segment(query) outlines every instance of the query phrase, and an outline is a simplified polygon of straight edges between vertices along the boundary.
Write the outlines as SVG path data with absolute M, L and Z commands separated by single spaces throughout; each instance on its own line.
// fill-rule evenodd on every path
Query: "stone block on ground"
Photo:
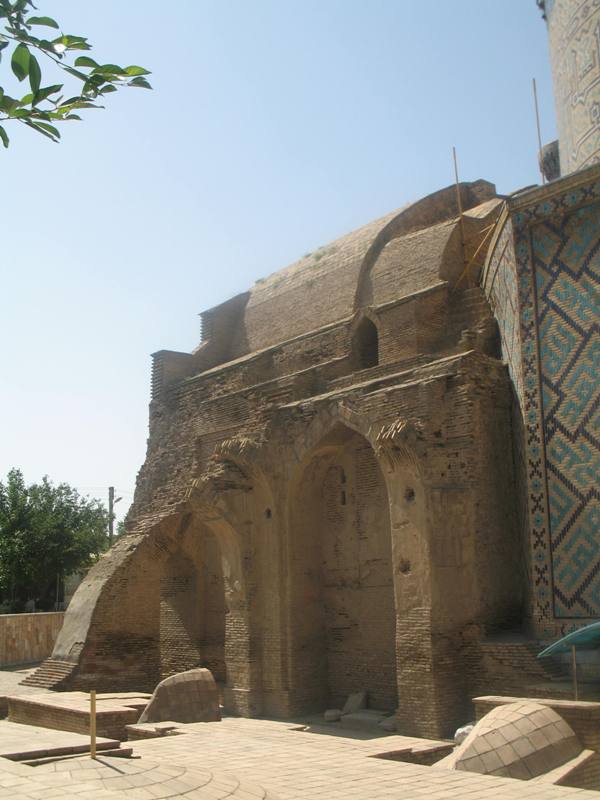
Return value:
M 153 738 L 158 738 L 164 736 L 181 735 L 183 732 L 178 722 L 173 721 L 165 721 L 158 723 L 138 723 L 126 726 L 127 740 L 132 741 Z
M 342 710 L 343 715 L 354 713 L 367 707 L 367 691 L 360 691 L 349 696 Z
M 160 722 L 169 721 L 187 723 L 220 721 L 221 718 L 217 686 L 209 669 L 197 668 L 173 675 L 165 679 L 158 684 L 148 704 L 139 719 L 138 723 Z
M 342 715 L 342 711 L 338 709 L 329 709 L 324 712 L 324 720 L 327 722 L 336 722 L 340 720 Z

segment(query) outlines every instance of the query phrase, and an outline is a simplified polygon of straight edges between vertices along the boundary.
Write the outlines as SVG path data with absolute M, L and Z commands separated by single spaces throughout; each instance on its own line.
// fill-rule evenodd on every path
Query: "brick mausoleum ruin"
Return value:
M 577 133 L 594 116 L 564 121 L 560 154 L 563 176 L 504 197 L 484 179 L 443 189 L 331 243 L 202 315 L 202 341 L 193 353 L 157 352 L 154 357 L 148 450 L 128 520 L 128 534 L 92 569 L 73 598 L 51 659 L 38 670 L 38 681 L 61 688 L 151 691 L 162 677 L 197 666 L 208 666 L 224 688 L 225 709 L 242 714 L 290 717 L 341 705 L 350 693 L 366 689 L 371 708 L 395 711 L 399 732 L 442 737 L 470 718 L 469 700 L 477 693 L 523 693 L 532 682 L 545 679 L 544 666 L 535 661 L 536 644 L 600 616 L 600 548 L 597 531 L 598 275 L 600 261 L 600 121 L 577 141 Z M 582 2 L 557 1 L 547 11 L 551 42 L 569 35 L 571 48 L 592 47 L 600 22 L 599 6 L 581 16 Z M 600 61 L 586 102 L 598 105 Z M 499 632 L 518 628 L 523 637 L 503 647 Z

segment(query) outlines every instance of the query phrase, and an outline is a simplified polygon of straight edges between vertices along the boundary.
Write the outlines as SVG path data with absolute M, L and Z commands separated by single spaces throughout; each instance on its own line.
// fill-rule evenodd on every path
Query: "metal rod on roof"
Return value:
M 457 202 L 459 213 L 459 220 L 463 252 L 464 266 L 465 271 L 467 271 L 467 282 L 470 286 L 470 276 L 468 272 L 469 263 L 466 255 L 465 236 L 463 214 L 462 201 L 460 191 L 456 147 L 452 147 L 453 156 L 455 179 Z
M 95 760 L 96 758 L 96 691 L 91 689 L 90 696 L 90 720 L 89 718 L 90 726 L 90 757 Z
M 575 701 L 578 701 L 578 681 L 577 670 L 576 649 L 576 645 L 571 645 L 572 665 L 573 682 L 574 690 L 574 697 Z
M 468 262 L 465 268 L 453 288 L 456 289 L 466 275 L 467 277 L 471 267 L 479 253 L 487 241 L 491 236 L 496 227 L 496 223 L 494 223 L 482 230 L 482 238 L 473 255 Z
M 535 110 L 537 131 L 538 147 L 538 163 L 542 178 L 542 183 L 545 184 L 546 180 L 542 167 L 542 144 L 541 131 L 538 102 L 536 82 L 534 77 L 532 80 L 534 102 Z

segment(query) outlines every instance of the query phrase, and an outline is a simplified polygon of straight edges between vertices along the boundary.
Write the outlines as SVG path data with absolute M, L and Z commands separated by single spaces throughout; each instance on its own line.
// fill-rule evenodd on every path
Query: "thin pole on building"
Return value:
M 115 516 L 114 511 L 114 506 L 123 498 L 121 497 L 115 498 L 115 487 L 111 485 L 108 489 L 108 505 L 109 521 L 108 525 L 109 529 L 109 547 L 112 546 L 114 535 L 114 520 Z
M 109 546 L 111 546 L 113 541 L 114 527 L 114 503 L 115 489 L 112 485 L 108 489 L 108 501 L 109 523 Z
M 463 252 L 464 266 L 467 270 L 468 262 L 466 251 L 465 232 L 464 228 L 463 211 L 461 195 L 460 190 L 457 158 L 456 149 L 453 145 L 452 149 L 454 168 L 457 203 L 459 214 L 459 220 Z M 467 273 L 467 283 L 470 284 L 469 276 Z
M 572 672 L 574 691 L 574 697 L 575 701 L 578 701 L 578 684 L 577 667 L 576 650 L 576 646 L 572 644 L 571 648 L 572 664 Z
M 532 80 L 534 103 L 536 119 L 538 147 L 538 157 L 539 167 L 542 177 L 542 183 L 545 184 L 546 180 L 542 167 L 542 144 L 541 131 L 538 102 L 536 82 L 535 77 Z
M 96 760 L 96 690 L 90 690 L 90 755 L 92 759 Z

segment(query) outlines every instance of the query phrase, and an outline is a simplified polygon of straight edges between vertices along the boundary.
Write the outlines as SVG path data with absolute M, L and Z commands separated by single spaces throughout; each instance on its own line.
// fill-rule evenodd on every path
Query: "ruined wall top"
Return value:
M 243 356 L 351 316 L 358 308 L 387 302 L 423 289 L 448 278 L 444 273 L 445 264 L 454 260 L 456 246 L 461 244 L 456 228 L 458 210 L 455 186 L 450 186 L 402 209 L 391 213 L 305 256 L 291 265 L 255 283 L 251 290 L 201 314 L 203 343 L 197 351 L 209 344 L 218 350 L 217 363 Z M 495 187 L 486 180 L 460 184 L 463 209 L 468 210 L 495 198 Z

